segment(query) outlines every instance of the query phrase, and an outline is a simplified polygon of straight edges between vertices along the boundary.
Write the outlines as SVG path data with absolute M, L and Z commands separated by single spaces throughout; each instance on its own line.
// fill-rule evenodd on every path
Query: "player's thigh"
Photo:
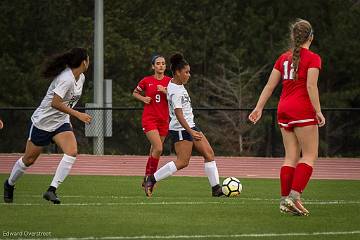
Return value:
M 162 144 L 163 142 L 160 135 L 159 134 L 158 130 L 151 130 L 147 132 L 146 131 L 146 136 L 151 144 L 153 149 L 155 148 L 156 149 L 160 149 L 158 148 L 162 149 Z
M 177 160 L 175 162 L 177 169 L 180 169 L 185 167 L 188 166 L 191 156 L 192 153 L 193 143 L 192 141 L 184 140 L 180 141 L 179 141 L 174 144 L 175 151 L 177 156 Z
M 302 154 L 302 158 L 301 161 L 306 163 L 312 166 L 317 158 L 318 156 L 318 149 L 319 141 L 318 126 L 316 125 L 308 125 L 310 126 L 297 127 L 293 128 L 299 142 Z
M 74 134 L 73 131 L 65 131 L 57 134 L 53 137 L 53 141 L 57 144 L 58 148 L 59 146 L 63 152 L 64 153 L 70 156 L 74 156 L 74 158 L 77 154 L 77 142 Z
M 194 143 L 194 145 L 195 149 L 204 157 L 205 161 L 206 162 L 215 160 L 214 159 L 214 152 L 212 148 L 205 135 L 201 132 L 202 136 L 201 140 L 192 142 Z
M 43 148 L 42 146 L 37 146 L 32 142 L 29 140 L 27 140 L 25 152 L 23 157 L 23 161 L 26 166 L 29 166 L 33 164 L 42 152 Z
M 300 158 L 300 151 L 301 151 L 299 143 L 297 138 L 294 132 L 292 131 L 285 130 L 284 128 L 281 128 L 281 132 L 283 140 L 283 144 L 285 149 L 285 156 L 283 165 L 295 167 L 298 162 Z

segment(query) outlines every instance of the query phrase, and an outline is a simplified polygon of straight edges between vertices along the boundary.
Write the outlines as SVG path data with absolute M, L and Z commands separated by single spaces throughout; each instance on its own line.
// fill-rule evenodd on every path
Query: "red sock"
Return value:
M 155 173 L 157 169 L 159 161 L 159 159 L 157 159 L 151 156 L 149 156 L 146 167 L 145 175 L 151 175 Z
M 154 174 L 157 170 L 159 162 L 159 157 L 158 159 L 151 156 L 151 167 L 150 171 L 151 169 L 151 174 Z
M 291 190 L 295 169 L 294 167 L 286 166 L 282 166 L 280 172 L 281 193 L 281 196 L 288 196 Z
M 305 163 L 299 163 L 296 167 L 293 180 L 291 189 L 300 193 L 302 193 L 306 186 L 309 181 L 312 174 L 313 168 L 309 165 Z
M 149 156 L 147 162 L 145 171 L 145 175 L 148 176 L 152 174 L 151 171 L 151 156 Z

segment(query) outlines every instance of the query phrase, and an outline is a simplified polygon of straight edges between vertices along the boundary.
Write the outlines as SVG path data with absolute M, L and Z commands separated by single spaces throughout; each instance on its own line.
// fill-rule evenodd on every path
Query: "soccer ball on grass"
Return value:
M 242 186 L 241 181 L 234 177 L 229 177 L 225 179 L 222 184 L 222 191 L 226 197 L 232 197 L 240 195 L 240 194 L 242 190 Z

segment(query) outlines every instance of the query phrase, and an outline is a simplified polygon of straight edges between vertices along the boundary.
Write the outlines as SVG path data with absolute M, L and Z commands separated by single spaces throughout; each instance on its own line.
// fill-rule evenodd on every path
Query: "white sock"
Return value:
M 210 162 L 205 162 L 205 172 L 208 178 L 209 182 L 211 186 L 212 187 L 213 187 L 219 184 L 219 175 L 215 160 Z
M 159 181 L 168 177 L 174 174 L 177 170 L 175 163 L 172 161 L 171 161 L 159 169 L 154 173 L 155 180 L 158 181 Z
M 20 159 L 18 159 L 14 165 L 9 178 L 8 181 L 9 185 L 14 186 L 16 181 L 24 174 L 28 167 L 26 167 L 22 160 L 22 156 Z
M 58 166 L 54 177 L 52 181 L 50 186 L 52 186 L 56 188 L 63 182 L 69 173 L 72 167 L 72 166 L 76 159 L 76 157 L 74 157 L 64 154 Z

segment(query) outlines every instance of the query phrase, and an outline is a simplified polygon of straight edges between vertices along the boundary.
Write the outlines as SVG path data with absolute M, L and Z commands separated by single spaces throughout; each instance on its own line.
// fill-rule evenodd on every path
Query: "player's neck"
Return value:
M 79 77 L 82 72 L 81 71 L 79 68 L 75 68 L 71 69 L 76 81 L 79 80 Z
M 180 79 L 179 79 L 175 77 L 170 81 L 173 83 L 179 85 L 183 85 L 183 84 Z
M 301 47 L 306 49 L 310 49 L 309 48 L 311 44 L 311 42 L 307 42 L 300 46 Z
M 162 80 L 164 76 L 164 73 L 156 73 L 155 71 L 154 78 L 158 80 Z

